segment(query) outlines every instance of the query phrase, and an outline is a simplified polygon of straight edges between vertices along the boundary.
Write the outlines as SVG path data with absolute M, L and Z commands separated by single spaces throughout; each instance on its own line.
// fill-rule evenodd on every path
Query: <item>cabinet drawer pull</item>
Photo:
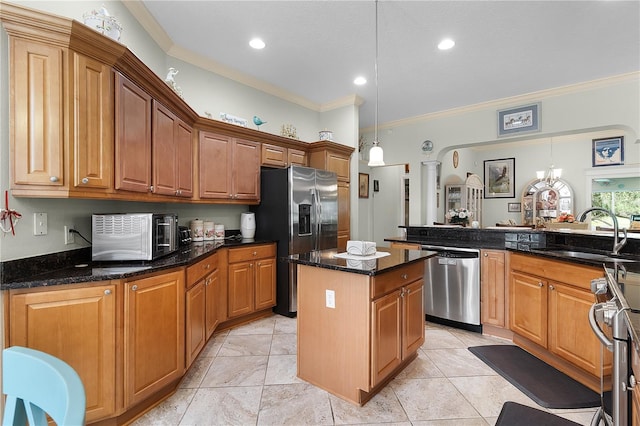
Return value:
M 252 254 L 254 257 L 257 256 L 257 252 L 255 250 Z
M 83 183 L 81 184 L 88 184 L 89 182 L 89 178 L 85 177 L 84 177 L 81 182 Z
M 51 182 L 55 182 L 54 183 L 59 181 L 59 178 L 56 176 L 51 176 L 50 179 Z
M 113 292 L 109 289 L 106 289 L 104 292 L 105 295 L 109 295 Z
M 408 275 L 405 273 L 401 275 L 401 278 L 405 280 L 408 278 Z
M 133 285 L 131 288 L 132 291 L 136 291 L 138 288 L 138 286 L 137 285 Z

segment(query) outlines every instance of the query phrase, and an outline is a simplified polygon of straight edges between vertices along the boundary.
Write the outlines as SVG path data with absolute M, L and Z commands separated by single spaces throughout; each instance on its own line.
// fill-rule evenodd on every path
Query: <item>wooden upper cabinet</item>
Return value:
M 98 61 L 73 52 L 73 61 L 74 101 L 73 128 L 74 178 L 73 185 L 81 189 L 106 189 L 113 188 L 114 114 L 113 74 L 110 67 Z
M 263 143 L 261 150 L 261 164 L 267 166 L 286 167 L 288 164 L 288 149 L 284 147 L 268 144 Z
M 115 189 L 147 193 L 151 188 L 151 123 L 152 97 L 127 78 L 116 72 L 116 85 L 115 108 L 116 121 L 115 138 Z
M 259 179 L 261 150 L 260 143 L 234 138 L 209 132 L 201 132 L 199 139 L 199 159 L 200 197 L 206 199 L 217 199 L 231 201 L 259 201 L 260 195 L 260 188 Z
M 238 200 L 255 201 L 259 201 L 260 197 L 260 143 L 240 139 L 236 139 L 234 144 L 233 157 L 233 198 Z
M 305 151 L 289 148 L 288 151 L 288 165 L 295 165 L 308 166 L 308 156 Z
M 292 165 L 299 165 L 306 166 L 308 162 L 306 152 L 301 150 L 270 144 L 262 143 L 261 154 L 261 163 L 263 166 L 284 167 Z
M 199 171 L 200 197 L 210 199 L 227 199 L 231 198 L 231 176 L 232 154 L 232 146 L 233 141 L 231 137 L 205 132 L 200 132 L 199 139 Z
M 59 187 L 65 185 L 64 168 L 64 131 L 65 115 L 63 103 L 64 97 L 65 77 L 63 61 L 68 51 L 59 47 L 12 37 L 10 41 L 10 61 L 11 91 L 10 113 L 13 123 L 11 130 L 12 166 L 13 188 L 23 185 L 40 185 Z
M 153 124 L 152 139 L 152 165 L 153 175 L 152 184 L 154 194 L 173 195 L 190 198 L 193 193 L 192 162 L 192 129 L 167 108 L 154 99 L 152 120 Z

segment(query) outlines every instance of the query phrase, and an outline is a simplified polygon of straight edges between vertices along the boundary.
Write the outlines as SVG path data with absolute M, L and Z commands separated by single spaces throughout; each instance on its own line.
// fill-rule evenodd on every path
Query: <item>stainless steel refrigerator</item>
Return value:
M 282 259 L 290 255 L 304 253 L 337 247 L 337 219 L 338 215 L 337 196 L 337 178 L 334 172 L 299 166 L 291 166 L 285 169 L 262 169 L 261 174 L 261 204 L 250 209 L 255 213 L 256 231 L 255 239 L 277 241 L 277 304 L 274 310 L 280 314 L 292 317 L 297 314 L 297 283 L 295 266 Z

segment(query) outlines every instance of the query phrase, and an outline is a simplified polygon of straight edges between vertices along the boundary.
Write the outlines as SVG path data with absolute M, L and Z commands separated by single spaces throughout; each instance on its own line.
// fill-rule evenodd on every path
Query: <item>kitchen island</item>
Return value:
M 288 257 L 290 262 L 297 264 L 298 314 L 297 369 L 298 377 L 354 404 L 363 405 L 379 391 L 417 356 L 417 351 L 424 341 L 424 322 L 423 291 L 426 260 L 437 253 L 429 251 L 394 249 L 383 249 L 389 254 L 379 258 L 358 260 L 335 258 L 336 250 L 317 251 Z

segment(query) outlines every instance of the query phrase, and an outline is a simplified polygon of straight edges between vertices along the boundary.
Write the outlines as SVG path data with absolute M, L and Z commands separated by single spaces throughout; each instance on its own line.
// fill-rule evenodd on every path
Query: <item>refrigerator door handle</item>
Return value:
M 315 222 L 314 220 L 315 231 L 314 250 L 318 251 L 320 246 L 321 226 L 321 211 L 322 213 L 321 205 L 317 189 L 312 189 L 312 197 L 314 206 Z

